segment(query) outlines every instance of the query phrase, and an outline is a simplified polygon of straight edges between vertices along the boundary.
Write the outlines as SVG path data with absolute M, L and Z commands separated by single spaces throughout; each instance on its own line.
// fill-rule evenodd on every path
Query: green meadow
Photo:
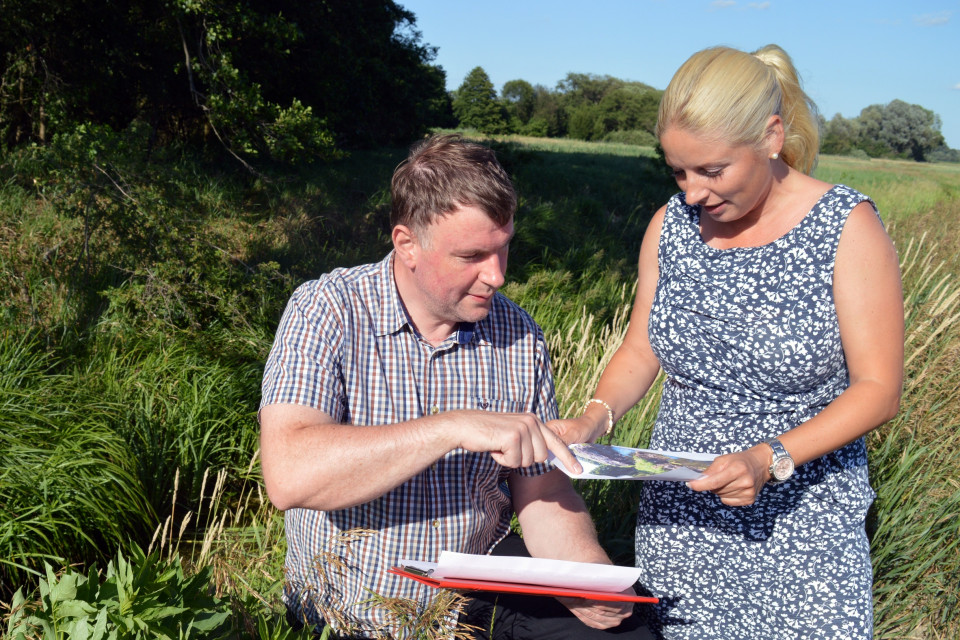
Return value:
M 297 284 L 332 268 L 377 260 L 389 249 L 389 179 L 405 148 L 355 152 L 344 159 L 292 169 L 257 168 L 257 172 L 168 149 L 148 159 L 135 152 L 137 131 L 120 136 L 89 136 L 83 130 L 44 149 L 25 148 L 0 159 L 0 605 L 0 633 L 12 638 L 296 638 L 284 624 L 280 597 L 284 544 L 282 515 L 268 504 L 259 475 L 257 414 L 261 369 L 286 299 Z M 815 176 L 859 189 L 874 198 L 900 253 L 906 305 L 906 379 L 900 414 L 868 437 L 872 480 L 878 495 L 868 521 L 874 564 L 876 638 L 960 638 L 960 393 L 960 165 L 822 157 Z M 636 279 L 636 256 L 648 219 L 677 190 L 653 149 L 626 145 L 508 137 L 490 140 L 519 187 L 520 201 L 505 293 L 529 310 L 548 334 L 562 415 L 578 411 L 625 331 Z M 594 513 L 601 539 L 618 563 L 631 564 L 637 484 L 581 481 L 578 486 Z M 629 446 L 645 446 L 658 402 L 656 388 L 620 422 L 610 442 Z M 369 605 L 387 607 L 419 638 L 435 637 L 437 613 L 374 596 Z M 452 594 L 439 607 L 457 606 Z

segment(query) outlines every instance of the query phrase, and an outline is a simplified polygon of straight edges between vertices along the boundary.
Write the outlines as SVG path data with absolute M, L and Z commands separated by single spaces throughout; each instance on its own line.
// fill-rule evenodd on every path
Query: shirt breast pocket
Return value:
M 507 400 L 499 398 L 477 397 L 473 397 L 469 408 L 500 413 L 522 413 L 530 411 L 529 404 L 519 401 L 511 400 Z

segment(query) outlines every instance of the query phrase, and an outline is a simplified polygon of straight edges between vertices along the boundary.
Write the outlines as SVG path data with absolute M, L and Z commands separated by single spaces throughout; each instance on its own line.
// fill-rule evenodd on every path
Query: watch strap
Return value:
M 772 453 L 772 457 L 771 464 L 768 470 L 771 479 L 770 483 L 778 484 L 785 481 L 788 477 L 778 478 L 774 472 L 779 462 L 786 459 L 793 463 L 792 457 L 782 444 L 776 437 L 765 442 L 771 447 Z M 792 469 L 788 476 L 792 474 Z

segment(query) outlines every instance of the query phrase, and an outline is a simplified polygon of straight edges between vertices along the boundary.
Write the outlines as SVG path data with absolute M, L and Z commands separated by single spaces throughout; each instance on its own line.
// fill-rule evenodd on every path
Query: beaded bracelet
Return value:
M 597 398 L 592 398 L 587 401 L 584 406 L 584 412 L 588 405 L 592 403 L 600 404 L 606 409 L 608 416 L 608 425 L 604 435 L 608 435 L 612 432 L 615 422 L 613 409 L 604 401 Z

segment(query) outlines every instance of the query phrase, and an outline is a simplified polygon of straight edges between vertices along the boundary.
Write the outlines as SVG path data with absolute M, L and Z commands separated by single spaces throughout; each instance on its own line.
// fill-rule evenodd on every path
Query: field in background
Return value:
M 120 155 L 84 160 L 70 171 L 46 158 L 0 160 L 0 350 L 6 363 L 0 376 L 0 599 L 10 604 L 17 586 L 34 587 L 45 560 L 61 573 L 65 564 L 118 561 L 117 549 L 144 570 L 141 583 L 195 597 L 185 608 L 229 615 L 220 622 L 232 637 L 284 638 L 279 598 L 283 553 L 282 518 L 265 501 L 257 470 L 255 421 L 260 372 L 280 310 L 293 285 L 330 268 L 378 259 L 387 248 L 385 187 L 403 149 L 356 154 L 340 163 L 255 180 L 179 158 L 151 168 Z M 960 446 L 960 285 L 960 166 L 824 157 L 815 175 L 860 189 L 875 198 L 900 252 L 907 304 L 907 374 L 902 413 L 869 437 L 873 483 L 879 494 L 869 524 L 873 547 L 877 638 L 952 638 L 960 636 L 960 552 L 958 535 Z M 636 255 L 649 215 L 677 189 L 651 149 L 624 145 L 510 138 L 494 143 L 520 190 L 521 203 L 505 293 L 530 310 L 548 335 L 562 413 L 577 411 L 624 332 L 636 277 Z M 579 485 L 595 514 L 602 539 L 619 562 L 631 563 L 636 484 L 583 482 Z M 656 393 L 620 421 L 613 442 L 643 447 L 656 409 Z M 13 607 L 65 623 L 66 609 L 28 589 L 26 601 Z M 136 549 L 153 550 L 152 560 L 137 563 Z M 200 597 L 208 584 L 220 599 L 215 603 Z M 94 611 L 107 607 L 92 595 Z

